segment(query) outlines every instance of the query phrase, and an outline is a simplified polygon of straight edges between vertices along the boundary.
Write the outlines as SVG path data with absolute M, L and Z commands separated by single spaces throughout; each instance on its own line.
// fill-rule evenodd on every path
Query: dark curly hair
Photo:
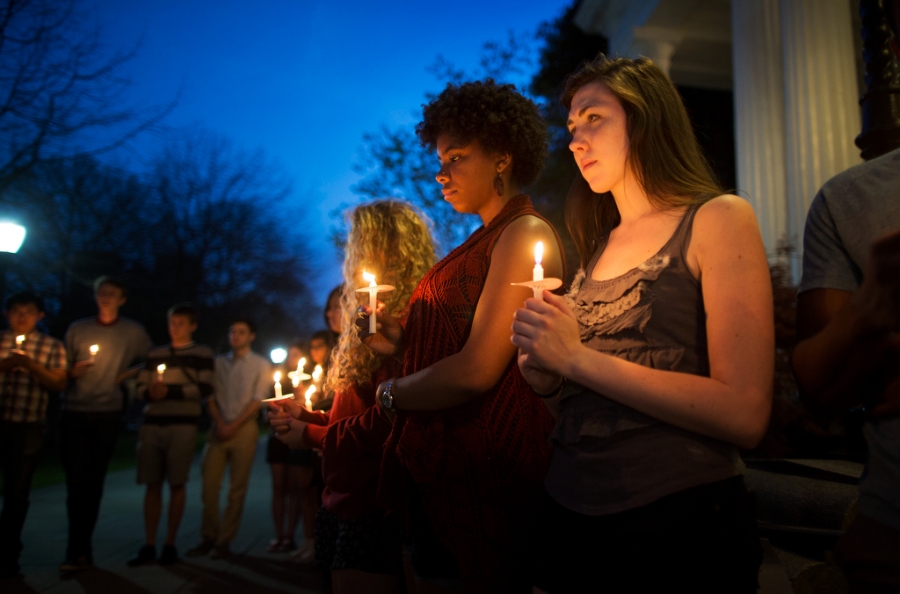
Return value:
M 476 139 L 487 151 L 512 155 L 512 179 L 518 186 L 527 186 L 536 180 L 541 171 L 548 152 L 547 129 L 535 103 L 522 95 L 511 84 L 498 84 L 490 78 L 483 81 L 469 82 L 459 85 L 449 84 L 439 96 L 423 107 L 423 118 L 416 128 L 416 132 L 423 146 L 435 149 L 439 136 L 446 134 L 456 141 L 467 144 Z

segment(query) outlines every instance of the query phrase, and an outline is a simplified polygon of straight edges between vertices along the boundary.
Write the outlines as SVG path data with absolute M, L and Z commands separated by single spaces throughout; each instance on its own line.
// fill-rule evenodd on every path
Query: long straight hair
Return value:
M 681 97 L 669 78 L 649 59 L 608 58 L 601 53 L 596 59 L 584 65 L 566 79 L 561 101 L 566 110 L 570 109 L 575 93 L 585 85 L 596 82 L 605 84 L 619 100 L 625 112 L 629 146 L 627 161 L 653 206 L 661 211 L 703 203 L 723 193 L 708 162 L 699 146 Z M 579 254 L 582 268 L 587 265 L 595 252 L 606 244 L 610 231 L 620 223 L 618 208 L 611 193 L 598 194 L 593 192 L 584 178 L 579 175 L 572 184 L 567 199 L 565 213 L 566 223 Z

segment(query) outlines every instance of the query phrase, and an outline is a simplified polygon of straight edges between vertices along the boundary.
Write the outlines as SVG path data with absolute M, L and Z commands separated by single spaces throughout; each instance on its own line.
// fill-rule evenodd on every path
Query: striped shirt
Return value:
M 201 414 L 203 399 L 213 395 L 215 379 L 214 366 L 214 352 L 208 347 L 192 343 L 175 349 L 170 345 L 156 347 L 149 352 L 145 368 L 138 375 L 138 397 L 146 399 L 147 387 L 158 378 L 157 367 L 163 363 L 166 367 L 162 378 L 168 389 L 166 397 L 156 401 L 147 399 L 147 404 L 144 410 L 145 423 L 158 424 L 187 423 L 196 423 Z
M 49 390 L 40 384 L 27 369 L 17 368 L 4 372 L 0 372 L 0 420 L 11 422 L 37 422 L 45 420 L 49 394 Z M 35 330 L 26 335 L 25 341 L 21 346 L 28 357 L 50 370 L 67 369 L 65 349 L 62 342 Z M 15 334 L 10 330 L 4 330 L 0 336 L 0 361 L 11 357 L 11 350 L 16 349 Z

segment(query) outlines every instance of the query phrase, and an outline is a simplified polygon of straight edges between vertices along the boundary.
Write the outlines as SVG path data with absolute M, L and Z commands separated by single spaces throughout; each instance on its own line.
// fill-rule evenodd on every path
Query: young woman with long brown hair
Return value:
M 581 269 L 565 299 L 545 292 L 543 301 L 531 299 L 515 315 L 512 342 L 520 348 L 519 367 L 537 392 L 557 397 L 560 414 L 551 437 L 554 448 L 545 485 L 553 502 L 549 514 L 547 590 L 572 592 L 588 580 L 627 585 L 632 591 L 754 592 L 761 553 L 743 483 L 738 448 L 751 448 L 762 438 L 770 414 L 774 358 L 772 299 L 766 256 L 753 210 L 747 202 L 720 190 L 700 150 L 678 92 L 666 76 L 649 59 L 608 59 L 602 56 L 567 79 L 562 101 L 569 113 L 570 146 L 581 173 L 569 196 L 566 219 L 581 256 Z

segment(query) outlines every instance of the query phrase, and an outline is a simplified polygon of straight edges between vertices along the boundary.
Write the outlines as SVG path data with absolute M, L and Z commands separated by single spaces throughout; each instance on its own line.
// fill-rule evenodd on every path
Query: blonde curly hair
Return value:
M 347 216 L 350 228 L 345 251 L 343 270 L 343 288 L 341 296 L 341 333 L 333 353 L 324 388 L 325 394 L 332 394 L 353 384 L 366 385 L 370 383 L 373 372 L 381 366 L 383 358 L 360 342 L 355 322 L 359 305 L 367 302 L 367 294 L 355 292 L 357 288 L 365 285 L 362 275 L 364 270 L 375 275 L 378 283 L 393 285 L 395 290 L 378 295 L 390 315 L 401 317 L 418 282 L 436 262 L 436 253 L 429 220 L 419 210 L 407 203 L 394 200 L 380 200 L 356 206 Z

